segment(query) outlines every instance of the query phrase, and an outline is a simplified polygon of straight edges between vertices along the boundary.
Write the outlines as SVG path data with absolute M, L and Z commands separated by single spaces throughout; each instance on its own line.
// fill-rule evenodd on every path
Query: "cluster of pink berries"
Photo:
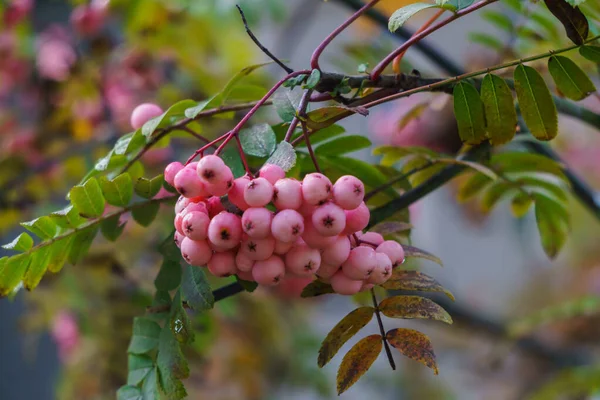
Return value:
M 316 277 L 330 284 L 336 293 L 350 295 L 383 283 L 391 276 L 392 268 L 404 261 L 404 250 L 398 242 L 385 240 L 380 234 L 373 232 L 362 233 L 370 220 L 370 212 L 364 202 L 364 184 L 354 176 L 341 176 L 334 185 L 324 174 L 314 173 L 306 175 L 302 181 L 285 177 L 285 172 L 278 166 L 270 164 L 264 165 L 255 179 L 246 176 L 235 179 L 232 172 L 218 156 L 208 155 L 186 166 L 178 162 L 170 163 L 165 170 L 165 180 L 182 195 L 175 207 L 175 240 L 185 260 L 193 266 L 207 266 L 210 272 L 217 276 L 236 275 L 242 279 L 269 286 L 278 284 L 286 274 L 299 277 Z M 221 198 L 226 195 L 229 204 L 225 207 Z

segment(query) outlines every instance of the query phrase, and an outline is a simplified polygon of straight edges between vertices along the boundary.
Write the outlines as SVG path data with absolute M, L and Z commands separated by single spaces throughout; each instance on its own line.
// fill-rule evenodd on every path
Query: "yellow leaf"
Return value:
M 431 300 L 423 297 L 415 296 L 395 296 L 387 298 L 380 302 L 379 307 L 382 313 L 387 317 L 407 319 L 425 319 L 438 320 L 452 325 L 452 319 L 448 313 L 440 306 Z
M 368 370 L 379 355 L 382 349 L 382 339 L 381 335 L 371 335 L 364 338 L 354 345 L 348 353 L 344 357 L 338 371 L 337 378 L 337 385 L 338 395 L 344 392 L 360 379 L 361 376 Z
M 434 351 L 431 342 L 427 336 L 415 330 L 399 328 L 388 331 L 386 335 L 386 339 L 390 345 L 397 349 L 400 353 L 413 360 L 420 362 L 433 370 L 436 376 L 439 372 L 436 364 Z

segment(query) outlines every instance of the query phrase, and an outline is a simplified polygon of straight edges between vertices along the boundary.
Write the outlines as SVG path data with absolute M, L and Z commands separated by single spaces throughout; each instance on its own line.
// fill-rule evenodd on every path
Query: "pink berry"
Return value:
M 275 245 L 275 241 L 272 237 L 268 237 L 264 239 L 256 239 L 248 237 L 242 241 L 240 249 L 246 256 L 252 260 L 256 261 L 260 261 L 265 260 L 270 257 L 274 253 Z
M 334 243 L 330 246 L 324 249 L 322 253 L 322 259 L 323 263 L 329 264 L 338 267 L 347 260 L 350 252 L 351 248 L 350 240 L 345 236 L 339 235 L 336 239 Z
M 317 271 L 317 275 L 321 280 L 325 281 L 329 281 L 329 279 L 341 269 L 339 265 L 335 265 L 329 264 L 324 262 L 322 257 L 322 261 L 319 270 Z
M 213 255 L 211 259 L 207 265 L 210 272 L 214 275 L 218 277 L 227 277 L 236 274 L 237 270 L 235 260 L 235 253 L 232 251 L 228 251 L 224 252 L 218 252 Z
M 259 176 L 267 179 L 273 186 L 279 180 L 285 178 L 285 171 L 280 167 L 276 165 L 272 164 L 266 164 L 259 170 Z
M 250 282 L 254 282 L 254 278 L 251 271 L 240 271 L 238 270 L 236 275 L 237 275 L 239 279 Z
M 361 242 L 366 242 L 361 244 L 361 245 L 365 246 L 369 246 L 373 245 L 378 246 L 385 240 L 381 234 L 374 232 L 370 232 L 370 231 L 358 236 Z
M 213 196 L 217 196 L 219 197 L 223 196 L 229 192 L 233 186 L 234 179 L 233 174 L 230 169 L 227 167 L 222 171 L 220 179 L 217 181 L 206 183 L 206 188 L 209 193 Z
M 308 217 L 304 219 L 304 231 L 301 238 L 305 241 L 308 246 L 313 248 L 324 249 L 334 244 L 336 237 L 332 236 L 328 237 L 322 235 L 315 227 L 312 222 L 311 218 Z
M 105 20 L 105 11 L 98 6 L 82 4 L 74 8 L 70 16 L 70 22 L 76 31 L 83 36 L 91 36 L 96 34 L 100 31 Z
M 338 206 L 332 203 L 326 203 L 326 204 L 319 206 L 312 215 L 312 222 L 318 232 L 324 236 L 336 236 L 344 230 L 346 223 L 346 217 L 344 211 Z
M 251 259 L 247 256 L 247 254 L 242 251 L 238 251 L 235 258 L 235 262 L 238 270 L 240 271 L 247 272 L 251 271 L 255 263 L 255 261 Z
M 274 253 L 280 255 L 284 255 L 291 249 L 294 244 L 294 242 L 283 242 L 279 240 L 276 240 L 275 243 Z
M 265 260 L 256 262 L 252 270 L 252 275 L 255 281 L 261 285 L 270 286 L 276 285 L 282 280 L 285 275 L 285 266 L 283 261 L 278 255 L 273 255 Z
M 297 210 L 299 213 L 305 217 L 309 217 L 313 214 L 317 207 L 317 206 L 309 204 L 305 202 L 302 202 L 301 206 Z
M 206 184 L 213 184 L 223 180 L 222 178 L 228 176 L 227 169 L 231 174 L 231 170 L 229 169 L 221 158 L 215 155 L 209 155 L 202 157 L 198 163 L 197 168 L 197 174 L 202 181 Z
M 225 209 L 219 197 L 212 197 L 207 200 L 206 208 L 207 206 L 208 213 L 211 218 L 212 218 L 222 212 L 226 210 Z
M 355 209 L 363 202 L 365 189 L 364 188 L 364 184 L 357 178 L 351 175 L 347 175 L 339 178 L 333 186 L 333 196 L 335 203 L 345 210 L 351 210 Z
M 207 214 L 199 211 L 192 211 L 187 213 L 183 219 L 182 224 L 182 228 L 185 236 L 193 240 L 206 240 L 208 236 L 208 229 L 210 220 Z
M 318 173 L 312 173 L 305 176 L 302 183 L 302 192 L 304 201 L 309 204 L 313 205 L 317 205 L 321 204 L 330 198 L 332 190 L 332 185 L 330 180 L 325 175 Z
M 274 188 L 273 203 L 277 209 L 281 210 L 286 209 L 292 209 L 296 210 L 301 207 L 303 199 L 302 194 L 302 184 L 297 180 L 289 178 L 281 179 L 274 183 Z
M 274 191 L 273 186 L 269 181 L 264 178 L 259 177 L 250 181 L 247 185 L 244 191 L 244 199 L 249 206 L 254 207 L 263 207 L 267 205 L 272 199 Z
M 242 230 L 252 238 L 263 239 L 267 237 L 271 234 L 271 225 L 273 218 L 273 213 L 264 207 L 248 208 L 243 214 L 242 219 Z
M 351 250 L 348 258 L 342 265 L 342 269 L 345 275 L 352 279 L 361 280 L 368 279 L 370 275 L 376 267 L 377 263 L 375 250 L 369 247 L 358 246 Z
M 247 185 L 250 181 L 250 179 L 247 175 L 234 180 L 233 185 L 228 194 L 228 198 L 230 202 L 241 210 L 244 211 L 250 207 L 244 199 L 244 190 Z
M 374 270 L 369 277 L 367 281 L 369 283 L 377 285 L 380 285 L 386 282 L 392 275 L 392 263 L 390 259 L 386 254 L 377 252 L 375 255 L 377 263 Z
M 184 168 L 183 164 L 179 162 L 173 162 L 169 164 L 168 164 L 164 171 L 164 178 L 166 182 L 170 185 L 174 187 L 174 183 L 175 175 Z
M 181 214 L 184 218 L 188 213 L 193 212 L 200 212 L 208 215 L 208 211 L 205 203 L 201 201 L 200 202 L 196 202 L 190 201 L 190 202 L 181 212 Z
M 288 271 L 297 276 L 304 277 L 309 277 L 315 274 L 319 268 L 321 263 L 321 256 L 318 249 L 313 249 L 304 244 L 294 245 L 290 251 L 285 255 L 285 264 Z
M 304 231 L 304 218 L 297 211 L 289 209 L 285 209 L 276 214 L 271 225 L 271 231 L 276 240 L 288 243 L 291 243 L 300 238 Z
M 349 235 L 362 230 L 365 229 L 369 222 L 370 218 L 370 212 L 368 208 L 363 201 L 355 210 L 345 211 L 346 219 L 346 226 L 343 232 L 343 234 Z
M 181 249 L 182 256 L 187 263 L 194 266 L 205 266 L 209 262 L 212 257 L 212 250 L 206 241 L 195 241 L 190 239 L 186 237 L 181 242 L 180 250 Z
M 186 237 L 178 232 L 175 232 L 174 237 L 174 241 L 177 247 L 180 248 L 182 240 Z
M 227 212 L 221 212 L 213 218 L 210 222 L 208 230 L 208 238 L 211 243 L 222 249 L 231 249 L 237 246 L 240 242 L 242 234 L 241 223 L 240 218 L 234 214 Z
M 395 241 L 389 240 L 383 242 L 376 248 L 376 252 L 383 253 L 387 255 L 391 261 L 393 267 L 396 267 L 404 262 L 405 254 L 404 250 L 400 244 Z
M 181 213 L 177 214 L 176 213 L 174 220 L 174 226 L 176 230 L 179 234 L 184 235 L 183 225 L 182 223 L 184 218 Z
M 137 106 L 132 112 L 130 122 L 133 129 L 140 129 L 145 123 L 151 119 L 161 115 L 163 111 L 160 106 L 152 103 L 144 103 Z
M 359 292 L 363 285 L 363 280 L 354 280 L 348 277 L 340 270 L 333 275 L 330 279 L 330 283 L 334 291 L 339 294 L 344 295 L 353 295 Z
M 190 204 L 191 200 L 183 196 L 180 196 L 177 201 L 175 207 L 175 212 L 176 214 L 181 212 Z
M 205 186 L 200 180 L 194 170 L 188 167 L 184 168 L 175 175 L 174 182 L 174 186 L 177 191 L 182 195 L 188 198 L 202 197 L 207 195 L 208 193 L 205 188 Z

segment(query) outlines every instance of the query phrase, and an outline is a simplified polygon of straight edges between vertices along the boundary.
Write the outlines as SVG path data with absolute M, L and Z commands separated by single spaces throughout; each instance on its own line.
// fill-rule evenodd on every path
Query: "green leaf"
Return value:
M 409 258 L 413 257 L 414 258 L 420 258 L 429 260 L 434 262 L 442 266 L 444 266 L 440 258 L 430 253 L 418 248 L 411 246 L 402 244 L 405 253 L 405 257 Z
M 481 205 L 481 210 L 486 213 L 490 212 L 500 200 L 504 198 L 515 191 L 516 187 L 505 181 L 498 181 L 491 184 L 484 194 L 482 198 Z
M 546 5 L 550 11 L 564 26 L 567 36 L 574 43 L 578 45 L 582 45 L 589 35 L 589 25 L 585 16 L 578 7 L 574 7 L 564 0 L 544 0 Z
M 2 246 L 2 248 L 9 250 L 13 250 L 23 252 L 30 250 L 33 246 L 34 242 L 30 235 L 25 232 L 21 234 L 11 242 Z
M 84 229 L 76 234 L 73 238 L 73 242 L 68 255 L 68 259 L 70 263 L 74 265 L 78 263 L 87 253 L 98 231 L 98 226 L 93 226 Z
M 63 209 L 52 213 L 48 216 L 60 227 L 66 229 L 75 228 L 82 224 L 85 220 L 80 216 L 76 208 L 72 205 L 71 205 Z
M 314 297 L 326 294 L 330 294 L 334 293 L 334 289 L 330 285 L 319 280 L 315 280 L 304 287 L 304 288 L 301 294 L 301 298 L 307 298 Z
M 323 341 L 319 350 L 318 361 L 318 366 L 321 368 L 327 364 L 337 353 L 342 346 L 365 326 L 371 321 L 374 311 L 374 307 L 360 307 L 347 315 L 331 330 Z
M 507 15 L 498 11 L 486 10 L 481 13 L 481 16 L 486 20 L 493 24 L 499 28 L 507 32 L 512 33 L 514 28 L 513 22 L 511 18 Z
M 321 78 L 321 74 L 320 70 L 316 69 L 313 69 L 304 86 L 303 85 L 303 89 L 313 89 L 319 82 Z
M 167 259 L 164 259 L 163 263 L 159 272 L 154 282 L 155 286 L 159 290 L 168 291 L 176 289 L 180 285 L 182 276 L 182 270 L 181 266 L 179 262 Z
M 117 392 L 117 400 L 144 400 L 140 389 L 134 386 L 127 385 L 120 388 Z
M 388 23 L 388 28 L 390 32 L 394 32 L 404 25 L 409 19 L 417 13 L 426 9 L 433 8 L 438 8 L 438 6 L 436 5 L 424 3 L 414 3 L 403 7 L 395 11 L 390 17 Z
M 499 39 L 495 36 L 490 34 L 484 33 L 469 33 L 468 38 L 473 42 L 494 50 L 500 52 L 504 50 L 505 46 L 504 42 Z
M 82 185 L 78 185 L 72 188 L 69 194 L 71 201 L 78 211 L 80 215 L 86 218 L 94 218 L 99 217 L 103 214 L 105 206 L 105 201 L 99 183 L 95 178 L 91 178 Z
M 213 107 L 217 107 L 222 104 L 222 98 L 220 94 L 218 94 L 206 100 L 198 102 L 195 106 L 188 108 L 184 111 L 184 115 L 188 118 L 192 118 L 193 119 L 197 117 L 201 112 L 208 108 Z
M 579 48 L 579 52 L 582 56 L 590 61 L 597 63 L 600 63 L 600 46 L 597 46 L 585 45 Z
M 379 355 L 383 345 L 381 335 L 372 335 L 364 338 L 354 345 L 344 357 L 337 373 L 337 387 L 338 395 L 344 392 L 360 379 L 368 370 Z
M 515 70 L 514 75 L 515 87 L 523 119 L 533 135 L 540 140 L 550 140 L 557 136 L 558 130 L 558 117 L 556 108 L 552 96 L 541 75 L 533 68 L 523 65 L 519 65 Z
M 562 167 L 559 163 L 545 156 L 537 154 L 521 152 L 506 152 L 504 153 L 494 154 L 491 159 L 491 164 L 494 169 L 507 173 L 543 172 L 551 174 L 563 179 L 565 179 Z
M 145 137 L 141 132 L 141 130 L 137 130 L 137 131 L 127 134 L 118 139 L 113 149 L 113 153 L 117 155 L 124 155 L 131 154 L 136 151 L 141 149 L 145 145 L 146 141 Z
M 126 222 L 120 223 L 120 218 L 119 214 L 114 216 L 106 219 L 101 223 L 101 231 L 103 235 L 107 240 L 115 242 L 119 238 L 123 231 L 126 225 Z
M 276 93 L 273 97 L 273 105 L 277 113 L 281 119 L 285 122 L 290 122 L 294 119 L 296 115 L 296 111 L 299 107 L 302 95 L 302 91 L 287 90 L 283 90 Z
M 296 163 L 297 156 L 294 147 L 288 142 L 283 141 L 278 144 L 276 149 L 270 157 L 266 162 L 266 164 L 272 164 L 277 165 L 282 168 L 286 172 L 293 168 Z
M 131 213 L 134 220 L 139 224 L 144 227 L 149 226 L 155 219 L 160 209 L 160 203 L 156 202 L 148 202 L 141 205 L 132 208 Z
M 261 124 L 259 125 L 255 125 L 248 129 L 245 129 L 240 132 L 239 137 L 243 149 L 246 154 L 258 157 L 267 157 L 275 150 L 276 144 L 276 140 L 275 133 L 269 124 Z
M 188 364 L 181 350 L 180 344 L 175 338 L 168 323 L 165 325 L 160 332 L 158 350 L 157 363 L 160 387 L 163 393 L 167 394 L 170 400 L 179 400 L 184 398 L 188 395 L 181 381 L 189 376 L 189 369 Z
M 108 204 L 119 207 L 124 207 L 128 205 L 132 198 L 133 194 L 133 185 L 131 177 L 128 173 L 124 173 L 110 180 L 104 177 L 100 178 L 100 183 L 101 189 Z
M 211 289 L 204 272 L 201 268 L 188 265 L 184 268 L 181 289 L 181 294 L 182 300 L 187 302 L 190 307 L 195 310 L 204 310 L 211 309 L 214 304 L 214 297 Z
M 414 319 L 428 319 L 441 321 L 452 325 L 452 319 L 448 313 L 440 306 L 431 300 L 427 298 L 416 296 L 393 296 L 380 301 L 379 308 L 384 315 L 391 318 Z
M 459 202 L 464 202 L 469 200 L 475 196 L 483 190 L 488 184 L 492 182 L 492 179 L 487 176 L 480 173 L 475 173 L 470 176 L 459 188 L 457 196 Z
M 483 103 L 487 122 L 487 130 L 490 140 L 493 145 L 499 145 L 504 144 L 512 140 L 516 132 L 516 127 L 518 120 L 511 91 L 509 87 L 503 79 L 496 75 L 488 74 L 483 80 L 481 88 L 481 99 Z
M 530 208 L 533 204 L 533 199 L 528 193 L 520 191 L 516 195 L 511 202 L 511 210 L 513 214 L 516 218 L 520 218 L 524 216 L 528 212 Z
M 184 344 L 188 344 L 194 342 L 194 331 L 187 313 L 183 307 L 180 290 L 178 290 L 173 299 L 169 320 L 169 324 L 172 332 L 177 341 Z
M 388 331 L 386 335 L 386 339 L 390 345 L 399 350 L 402 354 L 411 359 L 419 362 L 432 369 L 437 376 L 438 370 L 432 345 L 430 339 L 425 335 L 415 330 L 399 328 Z
M 396 233 L 403 232 L 410 230 L 414 228 L 411 224 L 403 222 L 395 221 L 386 221 L 377 224 L 369 229 L 369 231 L 378 233 L 382 235 L 388 235 Z
M 534 194 L 535 208 L 535 212 L 537 224 L 542 246 L 549 258 L 555 258 L 563 247 L 567 239 L 570 228 L 569 220 L 565 218 L 564 210 L 561 210 L 559 204 L 544 196 L 538 194 Z
M 549 70 L 559 90 L 567 97 L 573 100 L 579 101 L 585 98 L 596 90 L 595 86 L 584 71 L 576 65 L 573 61 L 566 57 L 560 56 L 553 56 L 549 58 L 548 66 Z
M 461 10 L 473 4 L 475 0 L 436 0 L 436 3 L 444 6 L 444 8 L 448 9 L 454 12 L 456 12 Z
M 171 119 L 184 116 L 186 110 L 197 105 L 197 103 L 192 100 L 183 100 L 178 102 L 173 105 L 166 111 L 161 115 L 151 119 L 142 126 L 141 131 L 144 136 L 145 136 L 147 141 L 149 141 L 157 129 L 164 127 L 171 123 Z
M 135 386 L 139 385 L 146 377 L 150 371 L 154 370 L 154 365 L 153 360 L 149 357 L 145 355 L 128 354 L 128 373 L 127 384 Z
M 30 263 L 31 259 L 30 255 L 26 254 L 21 254 L 8 258 L 2 258 L 0 264 L 0 297 L 9 296 L 22 280 L 25 273 Z
M 390 290 L 419 291 L 428 292 L 440 292 L 445 294 L 453 301 L 455 300 L 454 296 L 438 282 L 433 278 L 427 275 L 417 271 L 410 271 L 395 269 L 393 272 L 392 277 L 381 286 L 385 289 Z
M 143 400 L 160 400 L 160 396 L 158 390 L 158 373 L 156 368 L 153 368 L 148 374 L 143 384 L 142 388 Z
M 28 222 L 21 223 L 20 225 L 36 235 L 40 238 L 44 240 L 52 238 L 56 235 L 57 231 L 57 227 L 55 223 L 51 218 L 47 216 L 43 216 Z
M 131 340 L 128 349 L 128 353 L 139 354 L 144 354 L 149 352 L 157 347 L 159 343 L 159 337 L 161 334 L 161 328 L 157 323 L 147 318 L 141 317 L 135 317 L 133 324 L 133 331 Z
M 357 151 L 371 146 L 371 142 L 367 137 L 356 135 L 348 135 L 350 136 L 345 136 L 331 140 L 322 144 L 315 149 L 315 153 L 320 155 L 333 156 Z
M 31 262 L 23 278 L 23 285 L 28 290 L 32 290 L 36 288 L 44 275 L 47 269 L 53 254 L 52 246 L 47 246 L 41 248 L 34 252 L 31 258 Z
M 150 179 L 148 179 L 141 177 L 136 181 L 134 190 L 136 194 L 146 199 L 151 199 L 158 194 L 162 186 L 164 179 L 162 174 Z
M 250 292 L 251 293 L 255 291 L 259 285 L 255 282 L 248 281 L 238 278 L 240 277 L 236 275 L 236 281 L 243 287 L 246 292 Z
M 265 63 L 257 64 L 246 67 L 239 71 L 236 75 L 231 78 L 225 86 L 221 93 L 222 103 L 224 103 L 229 97 L 233 90 L 238 84 L 241 81 L 256 70 L 274 63 L 271 61 Z
M 54 273 L 58 273 L 63 267 L 67 260 L 71 250 L 71 246 L 74 244 L 75 236 L 71 235 L 59 240 L 55 241 L 51 246 L 53 250 L 51 258 L 48 267 L 48 271 Z
M 457 121 L 460 137 L 462 141 L 468 144 L 477 144 L 486 139 L 485 120 L 484 109 L 482 101 L 476 88 L 471 84 L 464 82 L 460 82 L 455 86 L 453 91 L 454 99 L 454 113 Z
M 246 173 L 245 169 L 238 150 L 236 146 L 227 146 L 220 154 L 220 156 L 228 167 L 230 168 L 234 176 L 234 178 L 238 178 L 245 175 Z

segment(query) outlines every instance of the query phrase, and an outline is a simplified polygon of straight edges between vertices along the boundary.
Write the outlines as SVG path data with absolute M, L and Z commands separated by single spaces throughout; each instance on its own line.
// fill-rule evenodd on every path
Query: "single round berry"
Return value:
M 246 253 L 242 251 L 238 251 L 236 255 L 235 260 L 236 266 L 239 271 L 247 272 L 251 271 L 255 263 L 255 261 L 249 258 Z
M 174 226 L 176 230 L 179 234 L 184 235 L 183 225 L 182 223 L 184 218 L 181 213 L 179 213 L 175 215 L 174 222 Z
M 363 285 L 363 280 L 354 280 L 345 275 L 341 269 L 333 275 L 330 279 L 330 283 L 334 291 L 339 294 L 344 295 L 353 295 L 359 292 Z
M 369 277 L 370 278 L 366 281 L 371 284 L 380 285 L 386 282 L 392 275 L 392 263 L 390 259 L 386 254 L 377 252 L 375 255 L 377 263 L 374 270 Z
M 344 211 L 338 206 L 332 203 L 326 203 L 326 204 L 319 206 L 312 215 L 312 222 L 318 232 L 324 236 L 336 236 L 344 230 L 346 223 L 345 219 L 346 219 Z
M 284 255 L 291 249 L 294 244 L 294 242 L 283 242 L 279 240 L 275 240 L 275 244 L 274 253 L 280 255 Z
M 250 181 L 250 179 L 247 175 L 234 180 L 232 187 L 228 193 L 228 198 L 230 202 L 241 210 L 244 211 L 250 207 L 244 199 L 244 192 L 245 188 Z
M 220 252 L 214 253 L 211 259 L 207 265 L 210 272 L 214 275 L 218 277 L 227 277 L 236 274 L 237 270 L 235 260 L 235 253 L 232 251 L 228 251 L 224 252 Z
M 210 222 L 208 230 L 208 237 L 210 242 L 221 249 L 231 249 L 237 246 L 240 242 L 242 234 L 241 223 L 240 218 L 234 214 L 227 212 L 221 212 L 213 218 Z
M 385 240 L 381 234 L 374 232 L 370 232 L 370 231 L 363 234 L 359 235 L 358 236 L 360 241 L 365 243 L 361 243 L 361 245 L 366 246 L 370 246 L 374 245 L 376 247 L 378 246 L 385 241 Z
M 251 271 L 240 271 L 238 270 L 236 275 L 239 279 L 250 282 L 255 282 L 254 278 Z
M 288 271 L 296 276 L 305 277 L 309 277 L 315 274 L 319 269 L 321 262 L 321 256 L 319 250 L 311 248 L 305 244 L 301 244 L 297 245 L 294 245 L 290 251 L 285 255 L 285 264 Z
M 233 187 L 234 177 L 231 171 L 228 167 L 222 171 L 220 179 L 217 181 L 206 183 L 206 188 L 209 193 L 213 196 L 221 197 L 228 193 Z
M 333 186 L 333 196 L 335 203 L 345 210 L 351 210 L 355 209 L 363 202 L 365 189 L 364 188 L 364 184 L 357 178 L 351 175 L 347 175 L 339 178 Z
M 174 186 L 177 191 L 183 196 L 188 198 L 203 197 L 208 195 L 204 184 L 200 180 L 194 170 L 191 168 L 185 167 L 175 175 L 174 182 Z
M 329 282 L 330 278 L 339 271 L 340 271 L 341 267 L 338 265 L 334 265 L 324 262 L 323 258 L 319 269 L 316 275 L 318 276 L 320 280 L 327 282 Z
M 181 212 L 190 204 L 191 200 L 183 196 L 180 196 L 177 201 L 175 207 L 175 212 L 176 214 Z
M 194 266 L 205 266 L 210 260 L 213 254 L 212 250 L 206 241 L 195 241 L 190 239 L 186 237 L 181 241 L 181 245 L 180 247 L 182 256 L 187 263 Z
M 200 211 L 192 211 L 187 213 L 183 219 L 182 224 L 182 229 L 185 236 L 193 240 L 206 240 L 208 236 L 208 228 L 210 223 L 210 219 L 207 214 Z
M 330 246 L 324 249 L 322 253 L 322 262 L 338 267 L 347 260 L 348 257 L 351 250 L 351 246 L 350 241 L 347 236 L 340 235 L 336 239 L 334 243 Z
M 245 255 L 252 260 L 256 261 L 260 261 L 265 260 L 270 257 L 274 253 L 275 245 L 275 239 L 271 237 L 268 237 L 264 239 L 256 239 L 248 237 L 241 242 L 240 251 L 244 252 Z
M 137 106 L 132 112 L 130 121 L 132 128 L 136 130 L 141 128 L 146 122 L 155 117 L 159 116 L 163 114 L 163 110 L 157 104 L 149 103 L 144 103 Z
M 259 176 L 267 179 L 273 186 L 279 180 L 285 178 L 285 172 L 282 168 L 277 165 L 271 164 L 266 164 L 259 170 Z
M 182 240 L 186 237 L 178 232 L 175 232 L 174 237 L 174 241 L 177 247 L 180 248 Z
M 313 248 L 322 249 L 326 248 L 330 246 L 335 242 L 336 238 L 335 236 L 330 236 L 328 237 L 324 236 L 317 230 L 312 222 L 311 218 L 307 217 L 304 220 L 304 231 L 301 238 L 305 241 L 308 246 Z
M 365 229 L 369 222 L 370 216 L 370 212 L 368 208 L 363 201 L 357 208 L 353 210 L 345 210 L 346 220 L 346 226 L 343 232 L 343 234 L 349 235 L 362 230 Z
M 314 212 L 317 208 L 317 206 L 308 204 L 309 203 L 304 202 L 303 201 L 301 205 L 297 210 L 298 212 L 305 217 L 311 217 Z
M 200 212 L 208 215 L 208 211 L 205 203 L 201 201 L 202 202 L 194 202 L 190 201 L 190 202 L 181 212 L 181 214 L 184 218 L 188 213 L 193 212 Z
M 375 250 L 369 247 L 358 246 L 351 250 L 347 260 L 342 265 L 342 272 L 351 279 L 362 280 L 368 279 L 370 275 L 376 267 L 377 263 Z
M 391 261 L 393 267 L 396 267 L 404 262 L 405 254 L 403 247 L 396 241 L 389 240 L 383 242 L 376 248 L 376 252 L 383 253 L 387 255 Z
M 278 284 L 282 280 L 285 275 L 285 266 L 283 260 L 278 255 L 271 255 L 268 259 L 261 261 L 257 261 L 252 269 L 252 275 L 254 279 L 258 284 L 268 286 L 273 286 Z
M 222 203 L 220 198 L 218 197 L 212 197 L 207 200 L 206 206 L 208 211 L 209 216 L 212 218 L 217 215 L 226 210 Z
M 222 178 L 228 176 L 227 170 L 231 174 L 231 170 L 226 166 L 224 162 L 220 157 L 213 155 L 208 155 L 199 160 L 197 167 L 197 174 L 204 184 L 216 183 L 225 179 Z
M 311 205 L 318 205 L 323 203 L 330 198 L 332 190 L 332 185 L 330 180 L 325 175 L 318 173 L 312 173 L 305 176 L 302 182 L 302 194 L 305 202 Z
M 289 178 L 281 179 L 274 183 L 274 188 L 273 203 L 277 209 L 281 210 L 286 209 L 292 209 L 296 210 L 300 208 L 303 202 L 302 191 L 302 184 L 297 180 Z
M 280 211 L 276 214 L 271 225 L 271 230 L 272 234 L 276 240 L 288 243 L 292 243 L 302 236 L 304 229 L 304 218 L 297 211 L 289 209 Z
M 250 181 L 247 185 L 244 191 L 244 199 L 249 206 L 254 207 L 264 207 L 272 200 L 274 191 L 273 186 L 269 181 L 264 178 L 259 177 Z
M 249 208 L 243 213 L 242 220 L 242 230 L 252 238 L 262 239 L 268 237 L 271 233 L 271 225 L 273 218 L 273 213 L 264 207 L 252 207 L 254 208 Z
M 169 164 L 168 164 L 164 171 L 164 178 L 166 182 L 170 185 L 174 187 L 174 183 L 175 175 L 184 168 L 183 164 L 179 162 L 173 162 Z

